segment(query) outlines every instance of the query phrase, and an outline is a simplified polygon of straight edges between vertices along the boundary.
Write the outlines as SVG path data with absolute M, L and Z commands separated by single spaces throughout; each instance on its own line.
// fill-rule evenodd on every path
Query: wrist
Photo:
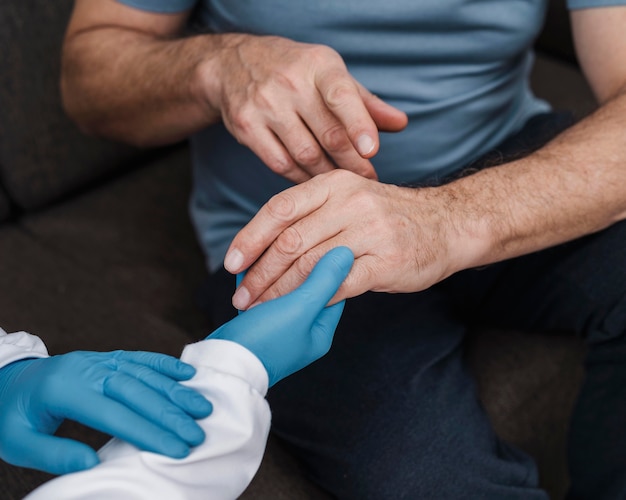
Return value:
M 14 385 L 14 381 L 21 375 L 36 358 L 25 358 L 20 360 L 14 361 L 0 368 L 0 401 L 5 401 L 5 396 L 8 390 Z
M 211 123 L 220 119 L 222 114 L 222 99 L 226 76 L 230 62 L 236 57 L 236 52 L 239 46 L 253 35 L 233 33 L 234 34 L 204 35 L 197 38 L 202 47 L 201 51 L 202 55 L 196 64 L 190 80 L 190 93 L 193 99 L 205 112 Z
M 419 194 L 422 198 L 420 206 L 427 206 L 431 215 L 433 227 L 440 235 L 439 240 L 443 242 L 445 246 L 442 250 L 447 257 L 445 261 L 446 267 L 443 271 L 444 277 L 448 277 L 456 272 L 490 263 L 489 257 L 494 239 L 493 234 L 494 227 L 492 218 L 482 205 L 478 203 L 472 189 L 461 181 L 451 183 L 438 187 L 419 189 Z

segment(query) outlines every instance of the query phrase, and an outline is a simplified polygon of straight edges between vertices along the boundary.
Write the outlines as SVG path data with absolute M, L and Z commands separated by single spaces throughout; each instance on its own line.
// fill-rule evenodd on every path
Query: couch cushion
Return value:
M 0 3 L 0 63 L 2 67 L 0 74 L 0 176 L 9 195 L 20 207 L 28 209 L 39 207 L 93 181 L 123 168 L 139 154 L 137 150 L 105 141 L 85 138 L 63 113 L 60 102 L 59 79 L 62 38 L 72 6 L 72 0 L 5 0 Z
M 538 49 L 560 59 L 567 61 L 571 63 L 576 63 L 576 57 L 573 42 L 568 10 L 566 4 L 566 0 L 549 0 L 546 16 L 544 28 L 537 40 L 536 45 Z
M 531 86 L 536 95 L 550 102 L 556 110 L 570 110 L 579 118 L 586 116 L 598 106 L 589 86 L 578 68 L 572 64 L 543 53 L 537 53 L 535 64 L 531 76 Z
M 87 293 L 109 293 L 116 314 L 125 314 L 131 311 L 152 323 L 168 324 L 195 337 L 202 337 L 208 333 L 209 323 L 195 305 L 194 292 L 205 280 L 204 258 L 197 243 L 188 215 L 187 206 L 191 182 L 189 157 L 185 148 L 173 148 L 149 165 L 131 171 L 61 203 L 21 218 L 19 222 L 20 229 L 51 255 L 72 264 L 73 276 L 84 275 L 89 281 L 66 286 L 68 296 L 79 300 L 84 288 Z M 108 339 L 100 325 L 96 325 L 92 342 L 102 349 L 104 343 L 111 344 L 130 341 L 120 331 Z M 50 280 L 61 283 L 65 275 L 51 268 L 45 275 L 56 273 Z M 74 319 L 76 328 L 81 323 L 89 323 L 90 311 L 82 317 Z M 64 310 L 57 313 L 59 321 L 70 312 Z M 24 316 L 23 321 L 33 322 Z
M 6 220 L 9 216 L 11 212 L 11 205 L 9 199 L 6 194 L 2 188 L 0 188 L 0 222 Z
M 194 303 L 194 290 L 204 279 L 204 263 L 187 216 L 187 206 L 190 178 L 187 151 L 178 148 L 150 167 L 135 170 L 93 190 L 90 195 L 78 196 L 69 201 L 0 227 L 0 325 L 8 331 L 25 330 L 42 336 L 52 355 L 77 349 L 96 350 L 150 350 L 179 355 L 184 345 L 210 332 L 210 325 Z M 19 499 L 50 476 L 40 472 L 12 467 L 0 461 L 0 499 Z M 107 436 L 73 423 L 63 425 L 60 434 L 87 442 L 96 448 L 104 444 Z

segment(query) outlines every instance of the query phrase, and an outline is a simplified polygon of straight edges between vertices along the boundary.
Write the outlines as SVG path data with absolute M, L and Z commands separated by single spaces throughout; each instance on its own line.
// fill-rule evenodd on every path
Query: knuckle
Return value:
M 343 82 L 337 82 L 330 85 L 326 91 L 325 100 L 328 105 L 332 110 L 341 107 L 356 91 L 353 85 L 345 81 Z
M 267 203 L 266 207 L 270 217 L 277 219 L 280 221 L 288 221 L 295 216 L 297 208 L 296 200 L 294 198 L 288 191 L 286 191 L 273 196 Z
M 308 51 L 308 58 L 314 62 L 320 64 L 326 65 L 330 61 L 336 60 L 341 57 L 335 50 L 330 47 L 326 45 L 310 45 Z
M 253 127 L 254 122 L 253 111 L 248 107 L 244 107 L 236 111 L 231 112 L 230 118 L 230 122 L 235 129 L 241 134 L 247 134 Z
M 294 158 L 297 163 L 303 165 L 314 165 L 318 163 L 322 160 L 323 156 L 322 152 L 318 146 L 316 145 L 310 143 L 299 146 L 294 153 Z
M 356 174 L 346 169 L 338 168 L 322 175 L 327 176 L 323 178 L 330 184 L 334 186 L 337 186 L 341 184 L 351 183 L 355 180 Z
M 296 261 L 295 266 L 295 270 L 299 275 L 299 277 L 303 280 L 309 275 L 319 260 L 319 257 L 316 252 L 309 251 L 305 253 Z
M 286 175 L 294 169 L 294 165 L 286 156 L 280 155 L 276 155 L 267 161 L 267 166 L 274 172 L 280 175 Z
M 116 392 L 117 384 L 117 378 L 114 371 L 114 373 L 106 376 L 102 378 L 101 385 L 101 392 L 105 395 L 110 395 Z
M 298 230 L 292 226 L 290 226 L 283 231 L 276 240 L 276 250 L 281 253 L 287 255 L 291 255 L 299 253 L 304 244 L 302 236 Z
M 246 286 L 252 295 L 256 297 L 256 293 L 262 291 L 266 287 L 268 282 L 272 282 L 274 277 L 273 276 L 272 271 L 269 267 L 260 265 L 262 266 L 253 266 L 255 267 L 246 274 Z
M 327 151 L 334 152 L 345 150 L 349 143 L 346 132 L 343 126 L 338 124 L 329 128 L 323 132 L 321 137 L 322 143 Z
M 377 204 L 376 198 L 371 192 L 364 190 L 358 190 L 351 194 L 350 199 L 350 204 L 357 210 L 361 212 L 369 211 L 375 208 Z M 377 217 L 373 222 L 379 220 Z

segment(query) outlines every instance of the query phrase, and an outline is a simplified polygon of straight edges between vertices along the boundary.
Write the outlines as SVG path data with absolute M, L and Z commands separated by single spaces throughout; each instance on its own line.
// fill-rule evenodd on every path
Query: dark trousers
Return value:
M 480 269 L 463 271 L 422 293 L 396 295 L 369 293 L 348 301 L 329 355 L 270 389 L 274 431 L 297 452 L 313 478 L 330 493 L 341 499 L 546 499 L 546 493 L 539 489 L 535 465 L 527 455 L 498 439 L 477 397 L 475 383 L 464 362 L 464 345 L 469 327 L 477 324 L 534 331 L 570 332 L 587 340 L 586 378 L 572 418 L 568 454 L 571 478 L 570 499 L 626 499 L 626 222 L 599 233 L 547 250 Z M 471 166 L 470 170 L 485 168 L 532 151 L 569 124 L 567 115 L 549 114 L 533 118 L 519 134 Z M 217 321 L 222 322 L 226 304 L 233 288 L 231 280 L 215 276 L 222 281 Z

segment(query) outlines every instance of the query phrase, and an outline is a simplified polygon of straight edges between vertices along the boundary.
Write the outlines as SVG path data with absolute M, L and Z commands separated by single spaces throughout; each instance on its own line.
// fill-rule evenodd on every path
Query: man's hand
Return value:
M 379 145 L 378 131 L 399 131 L 407 125 L 407 115 L 371 94 L 350 75 L 341 57 L 330 47 L 293 42 L 286 38 L 233 33 L 184 36 L 183 30 L 191 11 L 174 14 L 158 14 L 129 7 L 114 0 L 76 0 L 63 49 L 62 91 L 66 110 L 85 131 L 142 146 L 160 145 L 178 141 L 222 119 L 237 140 L 248 147 L 275 172 L 297 183 L 338 167 L 375 179 L 376 174 L 369 160 L 377 152 Z
M 375 155 L 379 146 L 378 130 L 399 131 L 407 125 L 407 118 L 405 114 L 382 101 L 368 91 L 349 74 L 341 56 L 327 46 L 298 43 L 284 38 L 239 35 L 224 44 L 217 58 L 208 58 L 205 83 L 206 99 L 210 106 L 218 110 L 226 127 L 240 143 L 249 147 L 270 169 L 296 183 L 302 182 L 316 175 L 338 168 L 346 169 L 368 178 L 376 179 L 377 175 L 369 159 Z
M 273 197 L 234 239 L 225 259 L 225 268 L 233 274 L 251 266 L 232 300 L 235 308 L 244 309 L 259 301 L 263 302 L 291 291 L 304 280 L 318 260 L 332 247 L 347 246 L 353 251 L 356 259 L 351 272 L 331 303 L 369 291 L 410 292 L 424 289 L 456 271 L 459 259 L 455 254 L 444 199 L 424 201 L 424 190 L 397 187 L 366 179 L 346 171 L 336 170 L 289 189 Z
M 86 444 L 53 435 L 63 420 L 67 418 L 127 441 L 141 449 L 167 455 L 174 458 L 184 458 L 189 452 L 190 446 L 199 445 L 204 439 L 204 432 L 194 420 L 210 415 L 212 405 L 193 389 L 180 385 L 178 381 L 188 380 L 196 373 L 193 367 L 172 357 L 157 353 L 116 351 L 104 353 L 77 351 L 47 358 L 16 361 L 0 369 L 0 458 L 15 465 L 43 470 L 57 475 L 90 468 L 99 462 L 96 452 Z

